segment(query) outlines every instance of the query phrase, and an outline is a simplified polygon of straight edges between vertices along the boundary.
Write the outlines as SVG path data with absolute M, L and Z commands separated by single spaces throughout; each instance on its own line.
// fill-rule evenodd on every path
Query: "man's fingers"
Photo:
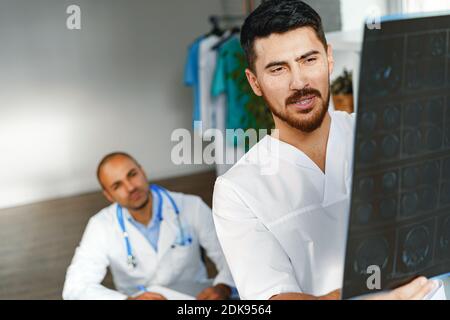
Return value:
M 322 297 L 321 296 L 321 300 L 339 300 L 341 297 L 341 291 L 342 290 L 338 289 L 334 291 L 333 291 L 326 295 Z
M 222 298 L 220 294 L 215 290 L 211 288 L 207 288 L 201 292 L 197 297 L 198 300 L 221 300 Z
M 197 295 L 196 299 L 199 300 L 204 300 L 204 295 L 202 294 L 198 294 L 200 295 Z
M 403 300 L 407 300 L 409 299 L 420 291 L 427 284 L 428 280 L 424 277 L 420 277 L 407 284 L 392 291 L 391 294 L 393 295 L 393 299 Z
M 218 294 L 214 292 L 215 293 L 212 293 L 208 296 L 206 300 L 220 300 L 221 298 L 222 297 Z
M 430 280 L 429 280 L 426 285 L 425 285 L 415 294 L 411 297 L 410 296 L 410 300 L 421 300 L 429 293 L 434 289 L 438 286 L 437 285 L 436 281 Z
M 204 290 L 198 294 L 196 298 L 198 299 L 196 300 L 205 300 L 207 298 L 208 294 L 206 290 Z
M 144 294 L 146 299 L 153 300 L 168 300 L 165 297 L 160 294 L 151 292 L 148 292 Z

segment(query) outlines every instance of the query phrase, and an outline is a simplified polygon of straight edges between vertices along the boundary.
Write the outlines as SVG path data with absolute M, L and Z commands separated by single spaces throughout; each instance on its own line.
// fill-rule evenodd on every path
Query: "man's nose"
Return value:
M 300 68 L 297 67 L 292 69 L 290 85 L 290 89 L 293 90 L 300 90 L 306 87 L 308 84 L 307 80 L 304 75 L 301 71 Z
M 134 185 L 127 181 L 125 181 L 124 184 L 125 187 L 128 192 L 130 192 L 134 190 L 135 189 Z

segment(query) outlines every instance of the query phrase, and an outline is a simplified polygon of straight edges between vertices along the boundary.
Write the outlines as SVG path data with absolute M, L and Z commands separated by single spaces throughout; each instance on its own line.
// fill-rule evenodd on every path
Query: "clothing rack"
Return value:
M 219 35 L 223 34 L 224 28 L 233 30 L 233 33 L 235 33 L 238 25 L 240 26 L 245 19 L 247 17 L 244 15 L 212 15 L 208 18 L 212 26 L 212 30 L 211 33 L 219 34 Z M 225 28 L 220 27 L 221 23 L 225 22 L 225 26 L 222 26 Z
M 222 22 L 236 22 L 236 21 L 240 22 L 244 20 L 248 16 L 244 15 L 211 15 L 209 18 L 210 23 L 214 26 L 219 26 L 219 23 Z
M 243 22 L 250 13 L 254 10 L 255 6 L 255 1 L 253 0 L 242 0 L 242 10 L 243 14 L 235 14 L 215 15 L 211 15 L 209 19 L 211 23 L 214 27 L 218 27 L 219 26 L 219 22 Z

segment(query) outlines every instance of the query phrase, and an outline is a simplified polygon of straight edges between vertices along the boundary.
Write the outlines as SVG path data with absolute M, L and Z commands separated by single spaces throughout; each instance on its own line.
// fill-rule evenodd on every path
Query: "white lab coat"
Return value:
M 326 157 L 325 175 L 316 164 L 297 148 L 268 136 L 263 139 L 254 147 L 231 169 L 224 175 L 218 178 L 215 185 L 213 204 L 214 219 L 218 236 L 241 298 L 246 299 L 268 299 L 274 295 L 289 292 L 298 292 L 315 295 L 323 295 L 342 287 L 351 179 L 351 166 L 353 150 L 354 116 L 343 112 L 331 112 L 331 125 Z M 263 168 L 276 167 L 278 162 L 278 169 L 271 174 Z M 278 141 L 278 150 L 274 145 Z
M 137 292 L 137 285 L 147 286 L 156 285 L 169 287 L 174 284 L 192 281 L 205 281 L 207 277 L 206 269 L 201 259 L 200 246 L 204 248 L 218 270 L 218 274 L 214 280 L 213 284 L 222 283 L 234 286 L 233 281 L 218 241 L 214 227 L 211 210 L 199 197 L 170 192 L 180 210 L 180 217 L 184 226 L 192 237 L 192 244 L 187 246 L 178 246 L 172 248 L 179 230 L 175 212 L 168 199 L 163 196 L 162 224 L 161 222 L 157 253 L 145 238 L 126 218 L 129 214 L 127 210 L 123 210 L 125 223 L 134 254 L 137 260 L 137 267 L 134 269 L 127 264 L 127 253 L 125 244 L 116 214 L 117 204 L 113 204 L 102 210 L 90 219 L 78 248 L 67 271 L 63 294 L 63 299 L 123 299 Z M 107 271 L 107 267 L 110 267 L 117 292 L 101 285 Z

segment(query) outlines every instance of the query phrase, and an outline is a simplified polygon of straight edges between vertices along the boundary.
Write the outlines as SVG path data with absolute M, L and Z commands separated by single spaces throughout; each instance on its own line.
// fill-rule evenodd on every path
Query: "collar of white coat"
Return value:
M 158 242 L 158 248 L 157 255 L 160 259 L 171 247 L 175 242 L 177 235 L 178 226 L 176 213 L 169 200 L 163 195 L 162 200 L 162 214 L 163 220 L 161 221 L 159 237 Z M 129 209 L 123 208 L 123 212 L 124 220 L 126 227 L 127 231 L 131 236 L 132 232 L 136 234 L 136 236 L 141 237 L 147 242 L 145 238 L 135 226 L 130 223 L 129 218 L 131 218 L 131 215 L 128 210 Z M 179 204 L 179 200 L 171 192 L 171 196 L 172 196 L 179 207 L 181 212 L 181 203 Z M 132 246 L 134 250 L 135 246 L 132 242 Z M 130 242 L 133 241 L 130 235 Z M 153 251 L 154 249 L 149 244 L 149 245 Z M 121 227 L 118 225 L 119 229 Z
M 338 122 L 342 121 L 336 112 L 329 112 L 331 120 L 328 143 L 327 142 L 326 156 L 325 173 L 301 150 L 287 143 L 268 135 L 263 143 L 267 152 L 273 156 L 289 162 L 304 169 L 313 171 L 321 175 L 324 179 L 324 194 L 323 205 L 327 205 L 344 200 L 348 200 L 350 195 L 350 186 L 351 186 L 353 147 L 354 142 L 353 135 L 346 132 L 345 126 Z M 278 143 L 278 147 L 273 147 L 273 143 Z

